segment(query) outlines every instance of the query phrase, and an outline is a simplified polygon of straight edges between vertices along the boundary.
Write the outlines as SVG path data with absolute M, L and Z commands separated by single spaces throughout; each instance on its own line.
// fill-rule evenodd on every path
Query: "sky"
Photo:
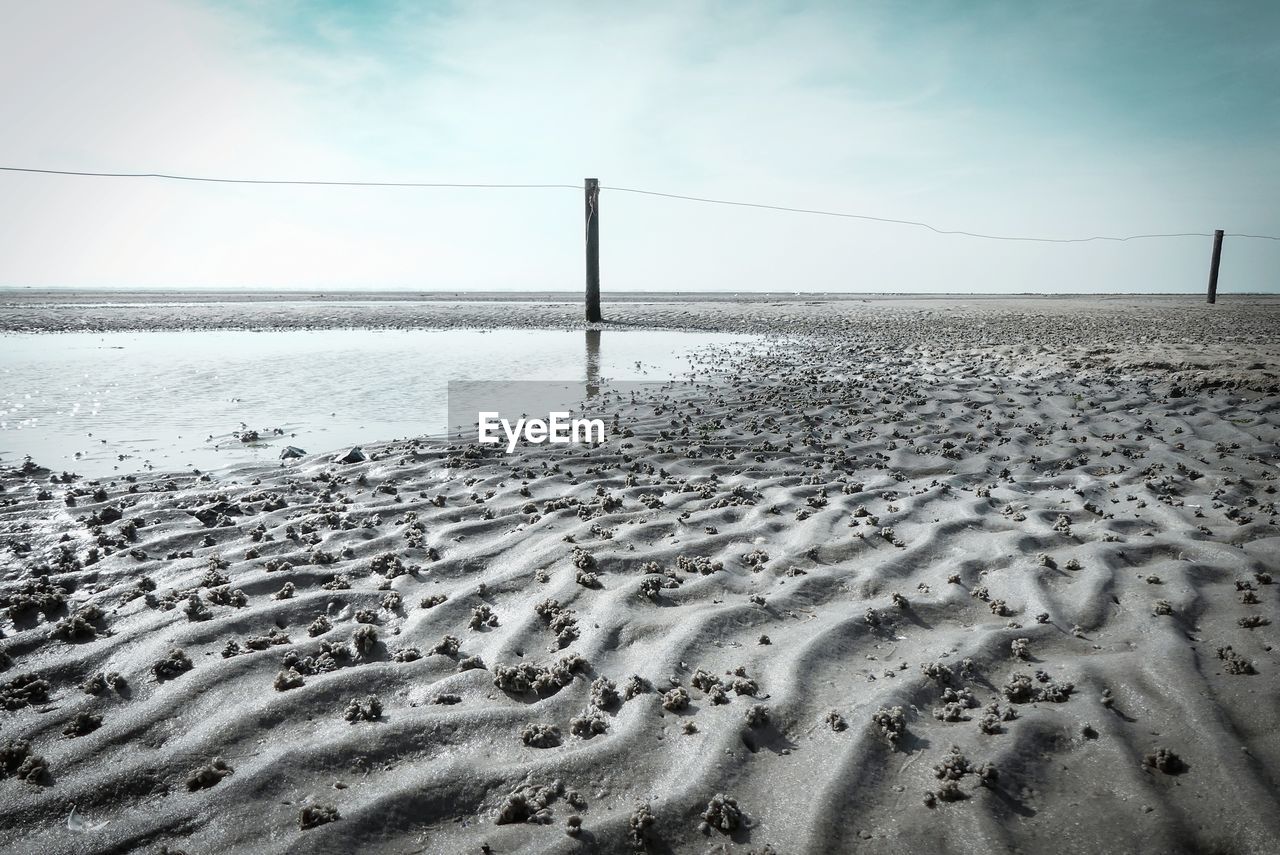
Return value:
M 1280 5 L 1271 0 L 1027 3 L 1022 0 L 955 2 L 400 2 L 4 0 L 0 45 L 0 166 L 266 179 L 574 185 L 548 189 L 454 189 L 235 185 L 0 172 L 0 287 L 490 290 L 578 290 L 584 278 L 583 178 L 599 177 L 602 291 L 1097 292 L 1204 292 L 1212 246 L 1208 237 L 1063 244 L 982 240 L 903 225 L 709 204 L 624 192 L 613 187 L 927 222 L 941 229 L 1054 238 L 1175 232 L 1280 234 Z M 1223 245 L 1221 293 L 1280 291 L 1280 241 L 1228 237 Z

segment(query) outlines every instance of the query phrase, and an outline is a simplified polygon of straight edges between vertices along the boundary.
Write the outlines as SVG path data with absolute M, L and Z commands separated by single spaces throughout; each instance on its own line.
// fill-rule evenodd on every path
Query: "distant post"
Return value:
M 599 252 L 599 181 L 595 178 L 586 178 L 584 183 L 586 232 L 586 285 L 585 314 L 587 322 L 593 323 L 602 321 L 600 305 Z
M 1208 291 L 1207 302 L 1215 305 L 1221 251 L 1224 231 L 1219 229 L 1214 231 L 1214 238 L 1211 261 L 1211 266 L 1208 283 Z

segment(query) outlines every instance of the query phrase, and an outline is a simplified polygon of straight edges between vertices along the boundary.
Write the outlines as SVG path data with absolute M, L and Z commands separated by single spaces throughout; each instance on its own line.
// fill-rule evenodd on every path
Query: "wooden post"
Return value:
M 1211 266 L 1208 283 L 1208 291 L 1207 302 L 1215 305 L 1221 251 L 1224 231 L 1219 229 L 1214 231 L 1214 238 L 1211 261 Z
M 588 323 L 601 322 L 599 264 L 599 181 L 595 178 L 588 178 L 584 181 L 586 232 L 586 282 L 585 315 Z

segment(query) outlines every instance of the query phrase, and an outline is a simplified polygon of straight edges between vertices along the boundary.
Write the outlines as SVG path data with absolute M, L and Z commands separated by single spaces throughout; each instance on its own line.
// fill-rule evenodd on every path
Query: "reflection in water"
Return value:
M 586 333 L 586 398 L 595 398 L 599 393 L 600 349 L 601 331 L 588 329 Z

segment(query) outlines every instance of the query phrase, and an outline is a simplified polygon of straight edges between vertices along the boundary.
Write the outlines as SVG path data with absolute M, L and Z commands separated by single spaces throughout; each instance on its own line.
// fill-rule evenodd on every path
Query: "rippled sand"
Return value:
M 326 455 L 220 478 L 173 474 L 91 484 L 36 470 L 4 475 L 4 624 L 0 740 L 24 740 L 0 751 L 0 847 L 29 852 L 481 852 L 702 852 L 720 845 L 739 852 L 1274 852 L 1280 845 L 1280 711 L 1274 642 L 1280 556 L 1275 500 L 1280 413 L 1275 382 L 1279 305 L 1138 301 L 1119 304 L 1068 301 L 719 305 L 713 318 L 684 303 L 613 309 L 631 323 L 769 332 L 767 350 L 708 355 L 699 385 L 614 407 L 630 431 L 593 450 L 536 448 L 512 456 L 413 441 L 369 446 L 371 461 L 337 465 Z M 116 671 L 118 687 L 82 683 Z

